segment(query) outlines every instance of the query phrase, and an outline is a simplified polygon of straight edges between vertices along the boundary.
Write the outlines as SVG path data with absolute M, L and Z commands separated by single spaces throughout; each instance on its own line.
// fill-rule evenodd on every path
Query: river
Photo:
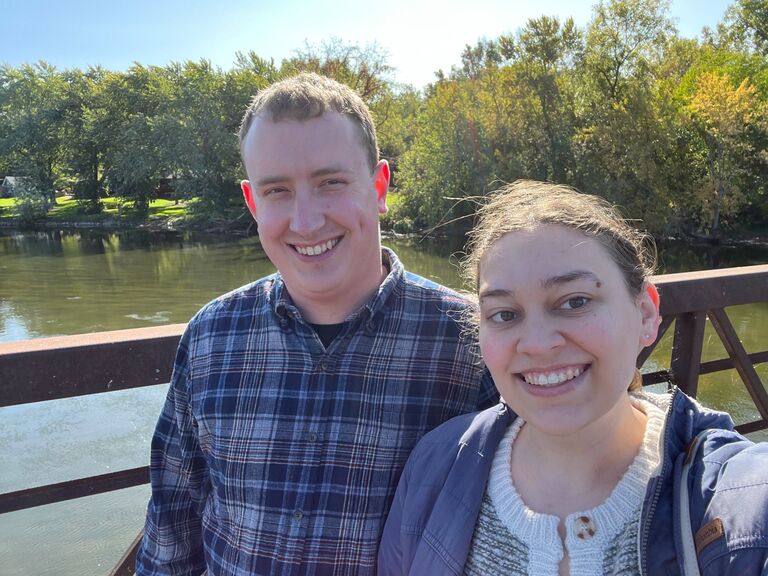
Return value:
M 0 342 L 184 322 L 210 299 L 273 271 L 256 238 L 216 238 L 177 233 L 119 232 L 60 232 L 12 233 L 0 231 Z M 147 464 L 151 435 L 167 386 L 160 386 L 0 409 L 0 488 L 2 492 Z M 110 570 L 141 527 L 149 488 L 143 486 L 0 516 L 0 571 L 4 576 L 103 575 Z M 768 247 L 696 248 L 673 244 L 660 246 L 660 273 L 768 263 Z M 408 269 L 453 287 L 461 287 L 451 255 L 461 248 L 461 241 L 388 238 L 384 243 L 395 249 Z M 730 411 L 738 423 L 754 419 L 758 416 L 734 370 L 702 378 L 699 397 L 706 404 Z M 736 307 L 728 313 L 749 352 L 764 349 L 768 338 L 768 304 Z M 708 329 L 704 352 L 705 360 L 726 356 L 714 332 Z M 670 336 L 664 338 L 648 365 L 669 364 Z M 768 364 L 756 367 L 763 381 L 768 380 Z M 768 439 L 764 432 L 754 437 Z

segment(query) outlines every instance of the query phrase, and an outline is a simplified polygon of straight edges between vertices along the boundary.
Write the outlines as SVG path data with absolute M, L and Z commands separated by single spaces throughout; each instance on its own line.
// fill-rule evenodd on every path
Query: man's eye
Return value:
M 577 296 L 566 299 L 560 306 L 561 309 L 572 310 L 581 308 L 585 306 L 589 303 L 590 299 L 584 296 Z
M 337 186 L 341 185 L 345 183 L 343 180 L 336 178 L 331 178 L 322 181 L 320 186 Z
M 269 196 L 283 193 L 287 191 L 287 189 L 283 187 L 273 187 L 275 188 L 270 188 L 265 190 L 264 192 L 264 196 Z
M 488 319 L 495 323 L 504 323 L 513 321 L 517 318 L 517 314 L 510 310 L 505 310 L 494 313 Z

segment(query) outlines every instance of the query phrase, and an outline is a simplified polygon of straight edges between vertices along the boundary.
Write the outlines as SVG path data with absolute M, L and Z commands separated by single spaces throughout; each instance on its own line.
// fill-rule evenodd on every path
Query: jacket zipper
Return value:
M 642 507 L 639 521 L 641 527 L 640 538 L 638 544 L 638 554 L 639 560 L 640 576 L 644 576 L 647 572 L 647 556 L 642 552 L 646 549 L 650 531 L 650 524 L 660 497 L 661 490 L 668 466 L 668 460 L 666 456 L 667 448 L 669 441 L 669 436 L 671 433 L 670 418 L 678 388 L 675 387 L 672 393 L 670 401 L 665 418 L 664 442 L 661 448 L 662 452 L 660 455 L 662 463 L 662 467 L 660 475 L 656 477 L 656 485 L 652 499 L 648 509 L 647 518 L 647 522 L 643 523 Z

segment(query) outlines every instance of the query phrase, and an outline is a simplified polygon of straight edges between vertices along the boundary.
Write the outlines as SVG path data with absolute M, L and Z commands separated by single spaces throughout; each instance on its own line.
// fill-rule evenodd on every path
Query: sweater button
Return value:
M 596 531 L 595 525 L 592 519 L 587 516 L 578 516 L 573 522 L 573 531 L 576 537 L 582 540 L 589 540 L 595 535 Z

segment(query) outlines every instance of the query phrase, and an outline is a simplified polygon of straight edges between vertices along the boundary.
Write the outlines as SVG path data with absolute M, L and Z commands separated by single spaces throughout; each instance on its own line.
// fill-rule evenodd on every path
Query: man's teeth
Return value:
M 339 239 L 332 239 L 320 244 L 313 246 L 309 246 L 305 247 L 301 246 L 295 246 L 296 250 L 301 254 L 307 256 L 313 256 L 322 254 L 331 249 L 338 243 Z
M 529 384 L 540 386 L 552 386 L 561 384 L 578 376 L 583 372 L 583 368 L 569 368 L 565 370 L 555 372 L 543 373 L 524 373 L 523 376 L 526 382 Z

